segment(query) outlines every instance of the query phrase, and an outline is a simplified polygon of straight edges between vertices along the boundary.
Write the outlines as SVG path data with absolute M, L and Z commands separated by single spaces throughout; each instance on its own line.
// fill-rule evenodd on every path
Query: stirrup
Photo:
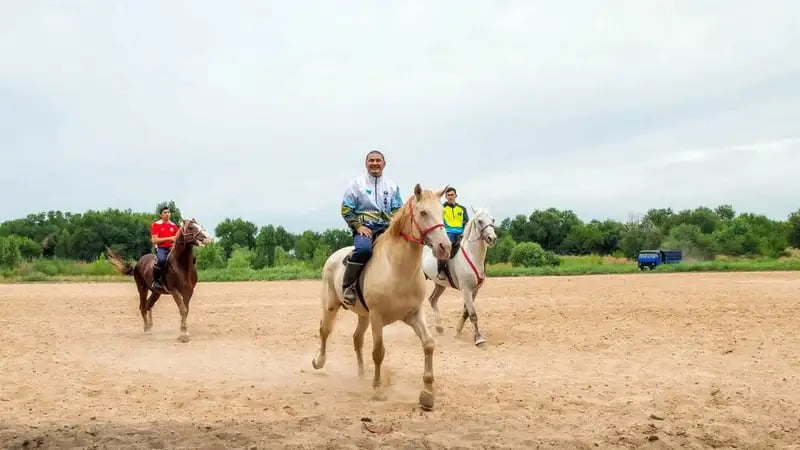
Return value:
M 354 286 L 351 285 L 344 289 L 343 293 L 342 302 L 347 306 L 354 306 L 356 302 L 356 298 L 357 294 L 356 294 Z M 352 300 L 348 298 L 348 293 L 352 295 Z

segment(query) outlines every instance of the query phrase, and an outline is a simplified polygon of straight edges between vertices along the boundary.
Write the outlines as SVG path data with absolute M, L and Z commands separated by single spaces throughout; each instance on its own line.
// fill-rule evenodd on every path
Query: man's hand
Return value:
M 362 225 L 357 228 L 357 233 L 362 236 L 368 237 L 372 238 L 372 232 L 370 229 L 363 225 Z

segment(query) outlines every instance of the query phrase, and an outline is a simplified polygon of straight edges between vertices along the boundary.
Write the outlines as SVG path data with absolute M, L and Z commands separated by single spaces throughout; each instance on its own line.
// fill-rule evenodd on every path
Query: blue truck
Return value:
M 671 264 L 680 263 L 682 259 L 682 250 L 665 250 L 659 249 L 657 250 L 641 250 L 638 256 L 638 266 L 641 271 L 647 269 L 652 270 L 662 264 Z

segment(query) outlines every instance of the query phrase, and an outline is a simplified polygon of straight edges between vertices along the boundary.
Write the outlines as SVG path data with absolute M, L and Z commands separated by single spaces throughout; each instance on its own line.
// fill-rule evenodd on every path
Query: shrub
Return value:
M 0 267 L 11 269 L 17 268 L 22 262 L 22 256 L 19 248 L 14 240 L 7 238 L 0 237 Z
M 559 258 L 554 254 L 543 249 L 538 243 L 532 242 L 524 242 L 515 246 L 511 252 L 510 261 L 513 266 L 533 267 L 552 266 L 556 266 L 560 264 Z

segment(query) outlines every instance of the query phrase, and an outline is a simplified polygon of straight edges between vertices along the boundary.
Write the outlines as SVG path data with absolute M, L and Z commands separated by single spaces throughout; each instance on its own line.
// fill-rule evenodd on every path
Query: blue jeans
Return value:
M 447 232 L 447 235 L 451 243 L 452 244 L 453 244 L 460 238 L 461 234 L 462 233 L 457 233 Z
M 385 231 L 385 228 L 379 228 L 375 229 L 372 229 L 372 237 L 363 236 L 354 231 L 354 243 L 355 249 L 350 260 L 355 263 L 366 264 L 372 255 L 372 248 L 375 240 L 379 235 Z
M 162 266 L 163 266 L 167 259 L 169 253 L 170 253 L 171 249 L 167 248 L 157 247 L 156 255 L 157 257 L 157 262 Z

